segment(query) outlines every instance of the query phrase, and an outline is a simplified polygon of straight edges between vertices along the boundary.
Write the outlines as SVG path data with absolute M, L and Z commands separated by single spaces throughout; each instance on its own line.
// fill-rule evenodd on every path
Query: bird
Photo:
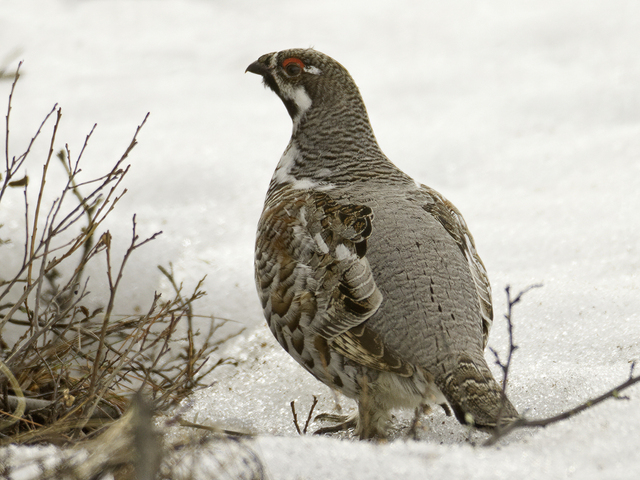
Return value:
M 278 342 L 297 362 L 320 381 L 358 402 L 357 412 L 339 427 L 354 427 L 359 439 L 385 439 L 388 435 L 392 409 L 429 410 L 431 405 L 449 406 L 460 423 L 491 432 L 514 421 L 519 414 L 491 373 L 484 355 L 493 316 L 490 282 L 473 238 L 459 210 L 438 192 L 416 181 L 389 161 L 377 142 L 360 91 L 346 68 L 329 56 L 310 48 L 298 48 L 264 54 L 245 70 L 256 75 L 282 100 L 293 122 L 292 135 L 270 181 L 257 231 L 255 250 L 255 281 L 266 321 Z

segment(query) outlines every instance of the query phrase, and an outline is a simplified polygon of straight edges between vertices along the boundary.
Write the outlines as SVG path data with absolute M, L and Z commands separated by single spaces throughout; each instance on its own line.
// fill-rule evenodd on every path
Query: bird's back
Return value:
M 436 218 L 423 207 L 428 201 L 415 186 L 412 192 L 409 186 L 380 188 L 372 185 L 368 192 L 351 198 L 351 202 L 370 206 L 373 212 L 373 231 L 368 240 L 367 258 L 372 269 L 375 281 L 384 299 L 378 310 L 368 321 L 369 327 L 379 333 L 390 348 L 400 352 L 410 363 L 427 368 L 434 376 L 455 361 L 456 352 L 467 352 L 482 357 L 483 345 L 482 321 L 478 292 L 471 273 L 469 263 L 454 240 Z

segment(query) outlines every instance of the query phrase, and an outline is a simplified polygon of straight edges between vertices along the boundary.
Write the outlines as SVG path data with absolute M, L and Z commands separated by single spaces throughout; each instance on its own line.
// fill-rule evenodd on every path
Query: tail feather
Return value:
M 501 427 L 506 426 L 518 418 L 518 412 L 508 399 L 503 393 L 502 389 L 493 377 L 484 359 L 480 361 L 473 361 L 469 356 L 465 355 L 458 360 L 456 366 L 446 374 L 435 380 L 437 384 L 449 403 L 457 419 L 463 424 L 469 424 L 484 430 L 494 430 L 499 423 Z

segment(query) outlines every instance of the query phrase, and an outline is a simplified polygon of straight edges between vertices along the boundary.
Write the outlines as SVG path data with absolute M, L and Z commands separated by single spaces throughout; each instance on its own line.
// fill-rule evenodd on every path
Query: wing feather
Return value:
M 301 358 L 306 337 L 312 346 L 327 345 L 336 352 L 358 364 L 383 371 L 390 371 L 405 376 L 413 375 L 413 367 L 385 347 L 380 337 L 366 326 L 366 320 L 376 312 L 382 302 L 382 295 L 375 282 L 371 268 L 366 257 L 367 241 L 373 230 L 373 212 L 368 206 L 340 204 L 323 192 L 311 191 L 303 192 L 285 188 L 266 204 L 261 220 L 256 248 L 256 281 L 267 320 L 279 341 L 291 354 L 294 349 Z M 327 361 L 325 349 L 318 349 L 323 362 Z
M 429 201 L 422 207 L 435 217 L 455 241 L 468 263 L 475 285 L 478 296 L 483 323 L 483 348 L 487 346 L 489 332 L 493 321 L 493 313 L 491 293 L 491 288 L 486 269 L 476 250 L 474 239 L 470 232 L 462 215 L 454 205 L 436 191 L 422 184 L 419 191 L 427 195 Z

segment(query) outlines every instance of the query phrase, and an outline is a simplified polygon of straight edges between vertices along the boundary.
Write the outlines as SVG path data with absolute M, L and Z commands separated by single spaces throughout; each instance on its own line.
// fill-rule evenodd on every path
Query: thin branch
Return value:
M 541 419 L 528 419 L 521 417 L 501 430 L 498 435 L 493 435 L 485 442 L 484 446 L 491 446 L 495 444 L 502 438 L 514 430 L 521 428 L 543 428 L 549 425 L 568 419 L 609 399 L 628 400 L 628 397 L 621 396 L 620 393 L 632 386 L 640 382 L 640 375 L 633 376 L 633 370 L 636 365 L 633 361 L 629 377 L 626 381 L 619 384 L 597 397 L 590 399 L 571 409 L 554 416 Z
M 502 396 L 503 400 L 499 411 L 496 426 L 491 436 L 483 445 L 488 446 L 494 445 L 501 439 L 516 429 L 523 428 L 535 428 L 544 427 L 570 418 L 610 398 L 621 400 L 629 398 L 619 394 L 640 381 L 640 375 L 634 377 L 635 361 L 631 365 L 628 379 L 599 396 L 588 400 L 573 408 L 551 417 L 540 419 L 527 419 L 523 416 L 506 425 L 501 424 L 500 419 L 506 399 L 506 389 L 508 382 L 509 369 L 512 362 L 513 353 L 518 347 L 514 344 L 513 329 L 513 308 L 527 292 L 534 288 L 538 288 L 542 285 L 531 285 L 517 294 L 516 298 L 511 298 L 509 285 L 505 289 L 507 296 L 507 312 L 506 317 L 509 336 L 509 351 L 506 363 L 502 362 L 497 352 L 491 349 L 496 359 L 496 364 L 503 370 L 503 383 Z
M 22 62 L 20 62 L 16 71 L 9 98 L 6 117 L 5 140 L 5 159 L 6 175 L 3 181 L 2 187 L 0 190 L 0 201 L 12 180 L 13 176 L 19 171 L 30 152 L 33 145 L 40 134 L 45 124 L 57 108 L 57 104 L 54 105 L 50 112 L 46 115 L 26 149 L 20 156 L 11 158 L 9 154 L 10 122 L 10 114 L 12 107 L 12 102 L 16 84 L 20 76 L 19 72 Z
M 22 61 L 20 61 L 16 70 L 14 79 L 9 96 L 8 106 L 7 110 L 5 126 L 5 157 L 6 173 L 7 177 L 10 177 L 11 167 L 10 169 L 9 151 L 9 147 L 10 131 L 9 127 L 10 121 L 11 106 L 15 87 L 20 76 L 19 70 L 22 65 Z M 5 185 L 7 185 L 10 179 L 5 177 Z M 2 194 L 6 188 L 3 188 L 0 194 L 0 199 L 2 198 Z
M 295 400 L 290 401 L 290 407 L 292 412 L 293 420 L 294 425 L 298 434 L 301 435 L 306 434 L 312 418 L 313 412 L 318 402 L 318 398 L 314 394 L 313 398 L 313 402 L 311 406 L 303 429 L 301 429 L 298 420 L 297 413 L 295 407 Z
M 35 247 L 40 209 L 43 197 L 47 174 L 47 172 L 51 159 L 56 135 L 61 118 L 61 110 L 60 108 L 56 110 L 57 116 L 50 142 L 49 153 L 43 167 L 43 171 L 40 188 L 37 200 L 34 214 L 32 231 L 31 236 L 30 256 L 33 257 Z M 29 285 L 33 279 L 31 274 L 32 270 L 30 265 L 27 272 L 27 281 Z
M 311 421 L 313 412 L 318 402 L 318 400 L 316 396 L 314 394 L 313 398 L 313 402 L 311 407 L 310 408 L 303 432 L 305 434 L 307 433 L 309 425 Z
M 155 239 L 161 232 L 157 232 L 150 237 L 138 243 L 138 236 L 136 232 L 136 216 L 134 215 L 132 221 L 133 227 L 132 240 L 130 245 L 125 254 L 117 274 L 115 281 L 113 279 L 110 254 L 111 254 L 111 235 L 107 232 L 101 239 L 105 238 L 107 261 L 107 274 L 110 292 L 108 305 L 104 316 L 97 353 L 92 372 L 88 396 L 91 398 L 96 391 L 98 371 L 102 365 L 104 345 L 108 326 L 115 301 L 117 291 L 124 272 L 124 268 L 127 262 L 134 250 Z
M 496 360 L 496 364 L 501 368 L 503 375 L 501 401 L 496 420 L 495 434 L 500 436 L 500 432 L 503 427 L 501 420 L 506 402 L 508 401 L 506 393 L 507 389 L 509 374 L 509 370 L 511 365 L 514 352 L 518 347 L 514 342 L 512 314 L 515 305 L 519 303 L 524 295 L 534 288 L 541 288 L 543 284 L 533 284 L 520 291 L 515 298 L 511 299 L 511 288 L 508 284 L 505 288 L 507 299 L 507 312 L 504 316 L 507 322 L 509 344 L 509 348 L 506 362 L 502 362 L 497 351 L 490 347 L 490 350 L 493 354 Z
M 299 435 L 303 435 L 299 425 L 297 415 L 295 408 L 295 400 L 292 400 L 290 403 L 293 418 L 293 422 L 297 432 Z

